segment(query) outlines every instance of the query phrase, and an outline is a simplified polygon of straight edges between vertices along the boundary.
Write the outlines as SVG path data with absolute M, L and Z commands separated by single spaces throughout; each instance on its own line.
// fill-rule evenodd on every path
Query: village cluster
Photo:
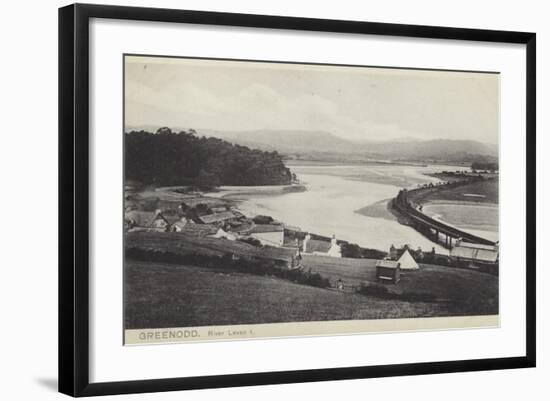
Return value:
M 302 254 L 308 254 L 336 258 L 342 258 L 342 250 L 334 234 L 330 240 L 304 232 L 300 228 L 286 225 L 268 216 L 259 215 L 252 218 L 247 217 L 240 211 L 229 204 L 211 204 L 198 202 L 196 200 L 179 201 L 176 208 L 172 202 L 167 208 L 150 211 L 131 209 L 126 211 L 124 220 L 126 232 L 146 231 L 184 233 L 188 235 L 246 242 L 253 245 L 293 249 L 293 255 L 289 261 L 289 269 L 302 268 Z M 435 248 L 426 254 L 419 248 L 415 250 L 405 246 L 397 248 L 392 244 L 386 257 L 376 261 L 376 280 L 397 284 L 405 271 L 413 271 L 419 269 L 418 262 L 435 262 Z M 484 265 L 494 265 L 498 263 L 498 244 L 494 246 L 471 243 L 458 239 L 452 248 L 448 259 L 454 265 L 467 263 L 469 268 Z
M 143 231 L 170 232 L 183 233 L 194 236 L 243 241 L 256 245 L 289 248 L 297 250 L 297 257 L 302 253 L 340 258 L 343 254 L 335 236 L 329 241 L 312 238 L 311 234 L 303 232 L 300 228 L 283 224 L 268 216 L 256 216 L 252 218 L 247 217 L 236 208 L 228 205 L 216 205 L 210 206 L 204 203 L 181 202 L 176 209 L 159 209 L 155 211 L 129 210 L 125 213 L 124 225 L 127 232 Z

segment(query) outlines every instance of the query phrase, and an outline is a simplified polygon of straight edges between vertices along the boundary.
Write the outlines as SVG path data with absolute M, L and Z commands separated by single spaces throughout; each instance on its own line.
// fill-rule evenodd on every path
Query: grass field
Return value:
M 303 255 L 304 270 L 320 274 L 335 284 L 338 279 L 343 280 L 346 291 L 316 288 L 273 277 L 239 273 L 224 269 L 131 260 L 125 261 L 125 316 L 126 328 L 153 328 L 213 325 L 307 321 L 477 315 L 498 314 L 498 277 L 475 271 L 423 264 L 419 270 L 405 272 L 398 284 L 384 284 L 392 294 L 427 293 L 434 295 L 434 302 L 409 302 L 398 299 L 384 299 L 358 294 L 353 291 L 362 283 L 376 283 L 374 259 L 331 258 L 323 256 Z M 196 253 L 212 256 L 223 256 L 229 253 L 244 256 L 286 260 L 295 250 L 271 247 L 257 247 L 237 241 L 208 238 L 199 238 L 179 233 L 161 233 L 135 232 L 126 234 L 126 247 L 140 248 L 183 255 Z
M 409 302 L 393 299 L 381 299 L 345 291 L 315 288 L 272 277 L 251 275 L 193 266 L 155 263 L 127 260 L 125 266 L 125 318 L 126 328 L 151 328 L 286 322 L 448 316 L 498 314 L 498 278 L 477 272 L 433 266 L 423 266 L 420 270 L 407 273 L 398 285 L 387 285 L 391 292 L 418 291 L 433 293 L 438 297 L 436 302 Z M 341 277 L 347 286 L 375 281 L 374 260 L 331 259 L 324 257 L 306 256 L 304 260 L 306 267 L 327 277 L 334 281 Z
M 440 304 L 417 303 L 371 298 L 362 295 L 300 285 L 276 278 L 256 276 L 238 273 L 228 273 L 206 268 L 191 266 L 181 266 L 133 261 L 127 261 L 125 267 L 125 328 L 133 329 L 267 323 L 390 318 L 427 316 L 443 316 L 453 314 L 442 308 Z
M 419 270 L 402 271 L 401 280 L 398 284 L 385 284 L 389 291 L 396 294 L 401 294 L 405 292 L 424 292 L 432 294 L 440 301 L 467 301 L 453 306 L 458 311 L 465 314 L 481 314 L 498 313 L 498 277 L 476 271 L 440 266 L 420 264 Z M 312 272 L 318 273 L 334 282 L 339 279 L 343 281 L 345 286 L 357 286 L 361 283 L 376 283 L 376 275 L 375 260 L 369 259 L 338 259 L 309 255 L 304 255 L 304 265 L 306 269 L 311 268 Z

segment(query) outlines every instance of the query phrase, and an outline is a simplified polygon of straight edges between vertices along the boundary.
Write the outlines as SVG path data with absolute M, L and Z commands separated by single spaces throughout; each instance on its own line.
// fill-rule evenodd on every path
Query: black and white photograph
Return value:
M 500 74 L 492 71 L 431 70 L 369 66 L 193 58 L 125 54 L 124 59 L 124 273 L 124 322 L 125 344 L 244 339 L 249 338 L 499 326 L 499 142 Z
M 543 2 L 396 0 L 381 2 L 289 0 L 267 1 L 239 0 L 115 0 L 80 3 L 34 0 L 7 3 L 1 28 L 5 52 L 2 73 L 4 146 L 0 147 L 2 179 L 2 343 L 0 399 L 54 401 L 72 398 L 107 396 L 109 400 L 271 401 L 292 400 L 333 401 L 343 398 L 424 401 L 547 400 L 550 354 L 546 342 L 550 301 L 546 263 L 550 258 L 550 189 L 550 135 L 550 79 L 539 73 L 550 69 L 550 26 Z

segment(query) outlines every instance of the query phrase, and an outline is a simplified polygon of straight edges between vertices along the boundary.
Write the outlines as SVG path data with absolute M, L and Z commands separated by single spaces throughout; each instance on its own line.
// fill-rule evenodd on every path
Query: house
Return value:
M 337 244 L 337 241 L 334 235 L 333 236 L 331 240 L 331 246 L 328 251 L 327 254 L 328 256 L 340 258 L 342 257 L 342 254 L 340 245 Z
M 248 236 L 256 239 L 260 241 L 263 245 L 267 245 L 279 247 L 283 246 L 284 240 L 284 228 L 282 225 L 264 224 L 257 224 L 250 228 L 247 232 Z
M 399 262 L 394 260 L 386 259 L 377 260 L 376 265 L 376 277 L 377 281 L 383 280 L 390 281 L 396 285 L 400 280 L 401 267 Z
M 334 257 L 341 258 L 341 247 L 337 243 L 337 241 L 334 235 L 330 242 L 312 239 L 310 234 L 307 234 L 302 244 L 302 252 L 317 255 Z
M 168 231 L 170 224 L 168 220 L 163 215 L 159 210 L 153 212 L 133 210 L 125 213 L 124 219 L 126 230 L 139 231 Z
M 454 261 L 459 262 L 464 261 L 474 265 L 496 265 L 499 260 L 499 250 L 498 243 L 494 245 L 487 245 L 464 242 L 462 239 L 458 239 L 455 244 L 455 246 L 451 249 L 450 256 Z
M 235 215 L 230 211 L 226 211 L 222 212 L 214 213 L 211 214 L 201 215 L 197 217 L 200 222 L 204 224 L 212 224 L 219 223 L 223 222 L 227 220 L 234 219 Z

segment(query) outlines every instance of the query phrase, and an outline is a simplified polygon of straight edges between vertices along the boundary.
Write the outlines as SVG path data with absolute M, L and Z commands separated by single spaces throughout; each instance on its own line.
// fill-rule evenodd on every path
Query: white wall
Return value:
M 1 29 L 2 59 L 0 65 L 0 95 L 3 101 L 1 124 L 0 166 L 3 186 L 0 198 L 2 214 L 1 246 L 2 254 L 0 288 L 2 354 L 0 358 L 0 399 L 42 400 L 63 398 L 55 392 L 57 347 L 57 270 L 57 7 L 67 3 L 59 1 L 32 1 L 3 3 Z M 330 2 L 285 0 L 259 2 L 251 0 L 127 1 L 108 0 L 117 4 L 304 16 L 326 18 L 530 31 L 538 32 L 538 155 L 548 154 L 548 138 L 543 135 L 549 128 L 549 118 L 542 113 L 549 108 L 548 58 L 550 54 L 550 26 L 544 1 L 437 1 L 407 0 L 362 2 L 343 0 Z M 189 400 L 238 399 L 246 400 L 259 399 L 272 400 L 310 398 L 331 400 L 346 397 L 419 400 L 520 399 L 544 400 L 550 396 L 547 383 L 550 372 L 546 328 L 550 303 L 548 293 L 542 293 L 548 279 L 543 260 L 550 256 L 548 247 L 539 246 L 538 290 L 539 365 L 537 369 L 381 379 L 204 391 L 185 393 Z M 543 176 L 550 174 L 550 162 L 539 157 L 538 204 L 548 203 L 550 194 L 547 185 L 543 186 Z M 549 238 L 549 213 L 539 208 L 539 245 Z M 181 399 L 183 394 L 167 393 L 158 395 L 133 395 L 125 399 Z M 28 224 L 21 225 L 21 216 L 32 219 L 34 210 L 40 213 L 40 223 L 31 234 Z

